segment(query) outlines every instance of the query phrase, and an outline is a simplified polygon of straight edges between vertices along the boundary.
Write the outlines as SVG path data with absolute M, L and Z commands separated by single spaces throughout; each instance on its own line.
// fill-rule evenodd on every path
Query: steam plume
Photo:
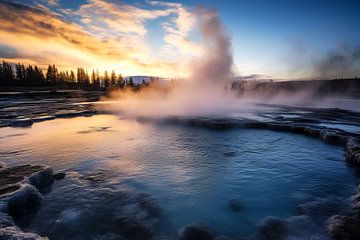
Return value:
M 203 83 L 213 82 L 211 83 L 223 83 L 228 81 L 232 75 L 231 69 L 233 64 L 233 59 L 230 39 L 229 38 L 224 30 L 219 17 L 217 13 L 212 11 L 207 11 L 202 9 L 198 11 L 202 17 L 200 19 L 200 23 L 203 36 L 204 37 L 207 50 L 201 61 L 193 70 L 192 79 L 198 82 Z
M 197 9 L 196 11 L 206 50 L 203 56 L 192 64 L 193 68 L 192 73 L 189 78 L 177 84 L 171 89 L 163 93 L 157 89 L 147 88 L 139 93 L 129 93 L 119 92 L 114 94 L 116 101 L 112 104 L 111 109 L 124 114 L 134 116 L 146 116 L 159 117 L 173 115 L 202 115 L 220 113 L 223 108 L 226 104 L 226 87 L 232 77 L 232 71 L 233 59 L 231 45 L 229 38 L 222 25 L 217 12 L 201 9 Z

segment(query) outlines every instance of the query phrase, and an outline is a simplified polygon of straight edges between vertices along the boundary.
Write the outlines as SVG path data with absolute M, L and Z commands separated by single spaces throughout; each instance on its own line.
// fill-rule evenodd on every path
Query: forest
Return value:
M 136 90 L 148 85 L 144 79 L 140 84 L 134 83 L 132 77 L 126 79 L 120 74 L 116 74 L 113 69 L 110 74 L 107 70 L 101 74 L 100 74 L 98 70 L 92 70 L 90 73 L 82 67 L 77 68 L 76 72 L 72 70 L 60 70 L 54 65 L 48 65 L 47 71 L 45 72 L 37 66 L 30 65 L 26 66 L 20 63 L 14 65 L 16 67 L 5 61 L 0 62 L 0 86 L 5 87 L 51 87 L 61 89 L 72 89 L 95 90 L 106 90 L 120 88 L 129 88 Z M 151 77 L 149 82 L 153 82 L 159 79 L 155 77 Z

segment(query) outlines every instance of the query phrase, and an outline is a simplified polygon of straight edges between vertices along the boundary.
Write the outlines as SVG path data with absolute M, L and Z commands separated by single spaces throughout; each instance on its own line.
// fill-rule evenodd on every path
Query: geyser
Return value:
M 214 11 L 202 9 L 195 10 L 203 39 L 203 45 L 206 50 L 202 56 L 191 63 L 192 67 L 190 77 L 174 84 L 170 88 L 165 91 L 161 91 L 158 87 L 149 87 L 138 92 L 124 91 L 112 92 L 111 103 L 107 110 L 118 112 L 133 117 L 140 116 L 163 117 L 174 115 L 197 115 L 218 114 L 233 100 L 227 89 L 233 76 L 232 70 L 233 62 L 231 43 L 230 39 L 221 23 L 218 13 Z

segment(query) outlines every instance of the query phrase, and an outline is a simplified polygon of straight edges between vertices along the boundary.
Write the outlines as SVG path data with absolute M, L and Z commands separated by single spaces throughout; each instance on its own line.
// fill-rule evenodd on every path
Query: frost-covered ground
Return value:
M 63 117 L 71 117 L 83 115 L 91 115 L 94 110 L 91 104 L 100 99 L 100 96 L 104 94 L 103 92 L 94 92 L 96 91 L 86 92 L 77 90 L 51 91 L 31 91 L 13 92 L 15 91 L 0 92 L 0 127 L 9 126 L 29 126 L 33 122 L 38 122 Z

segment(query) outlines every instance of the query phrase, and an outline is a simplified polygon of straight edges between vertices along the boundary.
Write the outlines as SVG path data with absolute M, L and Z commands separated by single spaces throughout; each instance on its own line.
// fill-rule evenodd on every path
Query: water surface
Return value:
M 70 119 L 58 119 L 35 124 L 30 128 L 2 128 L 0 132 L 0 160 L 11 166 L 26 163 L 46 164 L 58 171 L 68 172 L 66 179 L 54 183 L 52 190 L 45 195 L 43 203 L 35 216 L 21 222 L 22 228 L 49 236 L 53 239 L 64 239 L 70 235 L 83 239 L 98 235 L 90 232 L 99 230 L 87 226 L 87 218 L 100 219 L 103 225 L 111 226 L 106 231 L 115 231 L 116 226 L 112 226 L 111 218 L 104 217 L 119 205 L 122 191 L 147 192 L 157 200 L 161 208 L 160 231 L 171 240 L 182 226 L 196 222 L 203 222 L 216 232 L 232 237 L 239 236 L 251 236 L 265 217 L 272 216 L 286 219 L 292 216 L 307 215 L 308 224 L 300 230 L 310 236 L 325 238 L 325 221 L 329 216 L 350 211 L 349 197 L 356 191 L 356 177 L 354 171 L 345 164 L 343 148 L 326 144 L 316 139 L 294 134 L 264 130 L 244 129 L 236 129 L 223 131 L 170 125 L 144 124 L 110 115 L 99 115 L 90 117 L 81 117 Z M 242 204 L 241 211 L 233 211 L 228 204 L 233 198 Z M 83 179 L 93 179 L 85 184 Z

